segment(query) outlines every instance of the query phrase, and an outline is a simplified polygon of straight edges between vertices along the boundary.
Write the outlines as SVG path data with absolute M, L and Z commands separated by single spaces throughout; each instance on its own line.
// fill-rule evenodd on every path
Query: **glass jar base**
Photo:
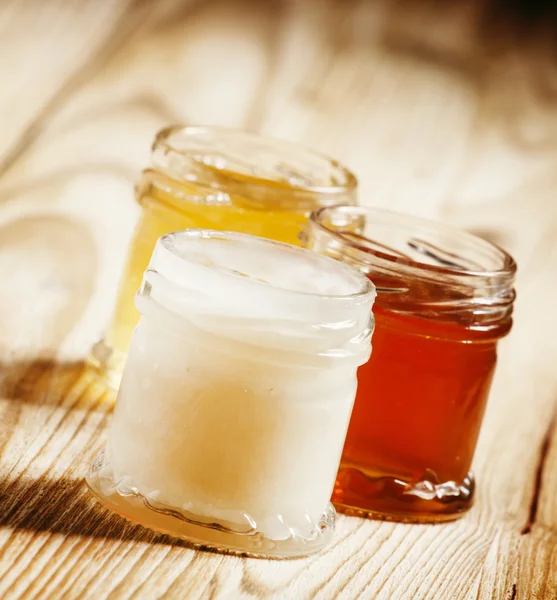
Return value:
M 246 527 L 196 515 L 187 511 L 166 505 L 143 495 L 127 481 L 117 481 L 103 450 L 93 462 L 86 480 L 88 487 L 102 504 L 130 521 L 160 533 L 183 540 L 196 547 L 210 548 L 219 552 L 256 558 L 271 558 L 278 559 L 301 558 L 320 551 L 332 541 L 336 515 L 333 505 L 329 504 L 319 520 L 314 526 L 310 536 L 304 537 L 298 534 L 284 522 L 281 516 L 276 515 L 284 526 L 286 534 L 283 539 L 270 539 L 259 530 L 255 521 L 246 515 Z
M 99 340 L 92 348 L 86 362 L 88 368 L 102 384 L 115 391 L 117 391 L 120 385 L 123 370 L 126 359 L 125 354 L 107 345 L 106 340 Z
M 473 473 L 469 472 L 462 482 L 439 482 L 433 473 L 427 471 L 420 480 L 408 482 L 394 477 L 380 476 L 369 476 L 354 468 L 345 468 L 341 466 L 334 489 L 332 500 L 337 509 L 345 514 L 375 519 L 408 523 L 432 523 L 456 520 L 472 507 L 475 483 Z

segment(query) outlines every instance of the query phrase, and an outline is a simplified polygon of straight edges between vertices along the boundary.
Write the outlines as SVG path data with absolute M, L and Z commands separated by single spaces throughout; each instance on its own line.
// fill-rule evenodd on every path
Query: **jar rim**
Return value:
M 176 332 L 206 331 L 228 341 L 234 340 L 235 348 L 258 346 L 262 352 L 280 352 L 281 358 L 267 357 L 283 364 L 299 364 L 300 360 L 312 365 L 334 362 L 338 365 L 361 365 L 369 356 L 371 335 L 374 321 L 371 309 L 375 296 L 374 284 L 356 269 L 333 259 L 299 247 L 241 233 L 203 229 L 190 229 L 159 237 L 135 303 L 142 315 L 157 314 Z
M 299 298 L 316 299 L 335 301 L 363 301 L 370 297 L 372 302 L 376 292 L 374 283 L 356 269 L 348 265 L 307 249 L 265 238 L 237 232 L 206 229 L 188 229 L 181 231 L 168 233 L 162 236 L 159 241 L 166 251 L 183 261 L 215 272 L 224 277 L 233 277 L 236 282 L 241 278 L 245 283 L 260 289 L 270 290 L 292 294 Z M 257 252 L 257 246 L 262 250 L 266 248 L 275 248 L 288 253 L 306 257 L 313 262 L 328 265 L 337 272 L 341 272 L 344 279 L 358 288 L 352 293 L 335 294 L 295 289 L 262 280 L 240 272 L 234 272 L 230 269 L 220 265 L 201 262 L 183 252 L 177 247 L 176 241 L 180 239 L 211 239 L 244 243 L 253 246 L 253 252 Z
M 494 279 L 512 285 L 517 268 L 516 262 L 510 254 L 496 244 L 469 232 L 461 230 L 441 222 L 385 209 L 340 204 L 317 209 L 310 217 L 310 224 L 330 236 L 338 242 L 347 246 L 357 254 L 362 263 L 371 262 L 371 256 L 376 261 L 393 264 L 410 269 L 418 276 L 426 279 L 430 276 L 436 278 L 443 275 L 471 279 Z M 362 242 L 374 242 L 365 236 L 356 241 L 344 232 L 335 230 L 324 223 L 325 218 L 335 212 L 339 212 L 347 215 L 367 217 L 371 222 L 383 225 L 391 225 L 416 232 L 422 229 L 444 233 L 471 245 L 476 244 L 493 253 L 501 265 L 497 268 L 466 268 L 453 264 L 434 264 L 404 256 L 386 247 L 382 250 L 371 246 L 363 247 Z M 370 258 L 366 261 L 367 254 Z
M 288 193 L 296 204 L 307 204 L 314 208 L 321 206 L 324 200 L 329 205 L 350 200 L 346 196 L 354 193 L 358 183 L 354 174 L 344 165 L 324 154 L 294 142 L 221 126 L 173 125 L 158 131 L 152 147 L 153 166 L 179 179 L 184 179 L 215 190 L 227 191 L 230 186 L 241 186 L 255 194 Z M 226 155 L 228 143 L 231 150 L 234 144 L 239 148 L 242 143 L 258 150 L 258 156 L 272 156 L 277 159 L 277 167 L 274 171 L 256 164 L 249 165 L 240 149 L 236 153 L 236 163 L 227 168 L 214 157 L 209 156 L 209 152 L 216 149 L 213 144 L 222 144 L 222 152 Z M 309 166 L 318 168 L 314 173 L 302 172 L 304 156 Z M 315 196 L 320 197 L 320 202 L 316 203 Z M 206 154 L 198 154 L 205 150 Z

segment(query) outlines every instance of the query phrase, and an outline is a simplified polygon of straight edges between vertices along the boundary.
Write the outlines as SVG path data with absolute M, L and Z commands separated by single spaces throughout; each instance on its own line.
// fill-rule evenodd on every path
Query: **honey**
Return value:
M 160 131 L 153 146 L 151 167 L 144 172 L 136 190 L 137 199 L 142 209 L 140 218 L 130 246 L 117 297 L 115 309 L 105 338 L 94 347 L 88 363 L 108 385 L 117 389 L 133 329 L 140 316 L 134 305 L 134 298 L 158 238 L 168 232 L 190 228 L 236 231 L 296 245 L 300 245 L 299 236 L 312 210 L 337 203 L 356 204 L 356 179 L 347 169 L 324 156 L 294 144 L 222 128 L 194 127 L 175 127 Z
M 509 332 L 512 324 L 513 282 L 516 265 L 510 256 L 495 246 L 474 236 L 433 223 L 384 211 L 361 209 L 354 206 L 319 210 L 311 219 L 307 242 L 309 247 L 352 264 L 368 275 L 376 285 L 378 293 L 374 309 L 376 323 L 371 360 L 358 370 L 358 390 L 333 496 L 334 505 L 348 512 L 391 520 L 418 522 L 451 520 L 471 507 L 474 491 L 474 476 L 470 470 L 496 364 L 498 340 Z
M 371 309 L 376 290 L 366 277 L 340 262 L 304 249 L 238 233 L 193 229 L 163 236 L 157 244 L 136 301 L 141 317 L 134 331 L 105 449 L 93 464 L 87 483 L 103 504 L 143 525 L 198 544 L 258 556 L 295 557 L 317 552 L 331 541 L 336 516 L 330 500 L 357 386 L 356 369 L 369 358 L 373 319 Z

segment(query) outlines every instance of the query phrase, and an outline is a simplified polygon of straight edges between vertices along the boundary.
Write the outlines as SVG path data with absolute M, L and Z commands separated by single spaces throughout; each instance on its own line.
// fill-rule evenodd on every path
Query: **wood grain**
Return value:
M 0 379 L 0 598 L 229 598 L 500 599 L 557 598 L 557 368 L 557 202 L 557 68 L 551 22 L 532 14 L 529 29 L 503 3 L 365 0 L 236 1 L 200 0 L 10 1 L 0 8 L 0 116 Z M 317 557 L 287 562 L 249 560 L 200 551 L 127 523 L 98 506 L 84 488 L 83 474 L 104 439 L 111 398 L 85 373 L 82 360 L 107 323 L 136 212 L 132 184 L 146 161 L 154 131 L 170 122 L 227 124 L 303 142 L 339 157 L 355 170 L 361 182 L 361 202 L 446 220 L 503 244 L 519 261 L 518 296 L 514 331 L 501 345 L 500 362 L 475 462 L 479 483 L 477 507 L 460 521 L 442 526 L 409 526 L 340 517 L 335 545 Z

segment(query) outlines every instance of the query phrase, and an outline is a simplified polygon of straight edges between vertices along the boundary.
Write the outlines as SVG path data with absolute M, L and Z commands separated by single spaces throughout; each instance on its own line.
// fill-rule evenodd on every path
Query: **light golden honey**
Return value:
M 153 149 L 155 167 L 145 170 L 137 189 L 137 199 L 143 209 L 131 242 L 118 293 L 115 310 L 104 339 L 93 348 L 89 363 L 101 378 L 112 387 L 117 389 L 131 335 L 139 317 L 134 300 L 157 239 L 165 233 L 191 228 L 200 228 L 241 232 L 300 246 L 299 236 L 312 210 L 336 202 L 355 203 L 356 181 L 352 174 L 332 161 L 291 144 L 283 147 L 284 143 L 223 129 L 186 128 L 165 130 L 159 134 Z M 210 147 L 184 151 L 171 147 L 173 136 L 181 136 L 180 141 L 199 132 L 206 138 L 210 134 Z M 258 167 L 259 156 L 253 143 L 261 145 L 264 165 Z M 296 170 L 296 150 L 301 151 L 300 170 Z M 244 137 L 249 143 L 245 150 L 236 140 Z M 275 145 L 279 145 L 278 157 L 272 155 Z M 226 154 L 233 138 L 230 160 Z

